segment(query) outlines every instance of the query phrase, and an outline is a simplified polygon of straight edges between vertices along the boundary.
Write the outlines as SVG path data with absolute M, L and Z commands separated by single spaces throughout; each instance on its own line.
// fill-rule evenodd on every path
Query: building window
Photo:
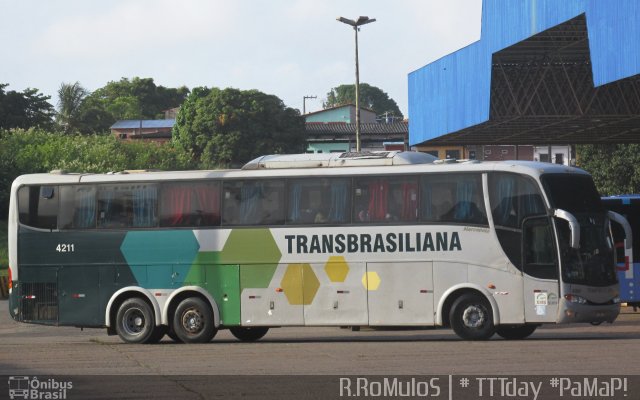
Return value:
M 460 151 L 458 150 L 446 150 L 446 159 L 460 159 Z

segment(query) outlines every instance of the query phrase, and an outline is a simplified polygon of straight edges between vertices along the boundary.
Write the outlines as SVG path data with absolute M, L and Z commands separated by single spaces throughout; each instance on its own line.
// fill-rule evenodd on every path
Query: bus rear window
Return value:
M 58 186 L 25 186 L 18 189 L 18 199 L 19 219 L 20 223 L 31 227 L 45 229 L 57 229 L 57 217 L 59 201 L 58 190 Z

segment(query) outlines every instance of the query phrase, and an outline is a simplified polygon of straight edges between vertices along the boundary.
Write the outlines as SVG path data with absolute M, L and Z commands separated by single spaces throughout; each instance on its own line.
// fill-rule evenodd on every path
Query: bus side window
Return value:
M 280 180 L 249 180 L 247 181 L 228 181 L 223 184 L 223 225 L 253 225 L 284 224 L 284 181 Z
M 353 217 L 355 222 L 386 222 L 413 221 L 417 220 L 418 188 L 417 178 L 398 176 L 373 178 L 367 177 L 355 179 L 354 200 L 355 204 Z
M 59 206 L 58 186 L 26 186 L 20 188 L 18 192 L 18 201 L 19 217 L 20 223 L 36 228 L 47 229 L 57 229 L 58 206 Z
M 131 225 L 132 205 L 132 194 L 131 190 L 128 186 L 108 185 L 99 186 L 97 197 L 97 217 L 98 227 L 107 229 L 114 228 L 124 228 Z
M 321 178 L 312 180 L 306 179 L 295 179 L 290 181 L 288 188 L 288 201 L 287 224 L 311 224 L 342 223 L 346 222 L 349 214 L 349 180 L 345 178 Z
M 488 222 L 486 214 L 482 186 L 481 174 L 468 174 L 436 174 L 423 176 L 421 180 L 421 201 L 422 221 L 429 222 L 461 223 L 487 226 Z
M 556 262 L 556 254 L 550 220 L 548 217 L 533 217 L 525 220 L 523 224 L 523 242 L 524 272 L 529 275 L 537 278 L 546 279 L 558 279 L 558 268 Z
M 493 219 L 499 241 L 503 250 L 513 265 L 518 269 L 522 269 L 522 224 L 526 217 L 544 215 L 546 211 L 540 192 L 534 181 L 516 174 L 496 172 L 489 174 L 489 194 Z
M 60 186 L 60 202 L 59 229 L 87 229 L 96 228 L 96 190 L 95 186 Z
M 212 226 L 220 225 L 220 182 L 190 182 L 188 183 L 172 183 L 163 185 L 161 191 L 159 209 L 160 226 L 165 227 L 189 227 Z

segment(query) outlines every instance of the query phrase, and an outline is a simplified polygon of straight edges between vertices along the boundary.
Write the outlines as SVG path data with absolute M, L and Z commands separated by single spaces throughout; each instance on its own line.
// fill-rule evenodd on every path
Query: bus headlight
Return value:
M 566 300 L 572 303 L 581 304 L 586 304 L 587 302 L 588 301 L 584 298 L 583 297 L 571 294 L 567 294 L 564 296 Z

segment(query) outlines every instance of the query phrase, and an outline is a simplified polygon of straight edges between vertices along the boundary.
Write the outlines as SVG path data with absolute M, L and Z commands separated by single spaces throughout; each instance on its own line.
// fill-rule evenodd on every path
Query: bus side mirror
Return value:
M 576 249 L 580 249 L 580 225 L 576 218 L 570 213 L 564 210 L 560 209 L 555 209 L 553 215 L 553 216 L 563 220 L 567 221 L 569 225 L 571 234 L 570 241 L 570 247 Z
M 625 245 L 626 249 L 630 249 L 632 245 L 632 230 L 630 225 L 626 218 L 619 214 L 612 211 L 608 211 L 608 215 L 609 219 L 619 224 L 624 228 L 625 234 Z

